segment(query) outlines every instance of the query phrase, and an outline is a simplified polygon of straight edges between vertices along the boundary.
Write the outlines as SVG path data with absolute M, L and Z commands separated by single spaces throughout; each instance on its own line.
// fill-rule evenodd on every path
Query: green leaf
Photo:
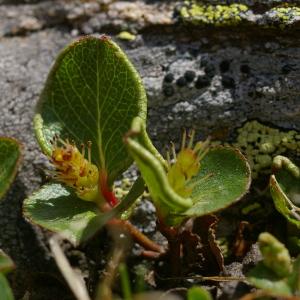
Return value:
M 89 36 L 80 39 L 67 47 L 58 57 L 49 75 L 38 105 L 34 121 L 36 135 L 42 149 L 47 155 L 51 154 L 51 146 L 50 141 L 56 133 L 62 138 L 73 140 L 79 145 L 88 141 L 92 141 L 92 160 L 99 168 L 107 170 L 110 185 L 118 175 L 128 168 L 132 161 L 122 141 L 124 135 L 130 128 L 133 118 L 138 117 L 144 122 L 146 118 L 146 95 L 140 77 L 121 49 L 111 40 L 105 36 L 97 37 Z
M 5 276 L 1 273 L 0 274 L 0 290 L 1 300 L 14 300 L 14 298 L 11 289 L 7 280 Z
M 211 300 L 213 299 L 211 295 L 208 291 L 203 288 L 198 286 L 191 287 L 193 288 L 188 289 L 187 295 L 187 299 L 190 300 Z
M 129 192 L 116 207 L 106 213 L 101 213 L 93 202 L 84 201 L 80 199 L 69 189 L 60 184 L 51 184 L 45 185 L 39 190 L 28 198 L 24 200 L 23 209 L 23 213 L 29 222 L 43 227 L 51 231 L 59 233 L 74 244 L 77 245 L 89 239 L 97 232 L 111 219 L 119 216 L 134 203 L 134 201 L 144 192 L 144 181 L 140 178 L 138 178 Z
M 0 272 L 2 273 L 6 273 L 12 271 L 15 267 L 15 265 L 11 258 L 7 255 L 0 249 Z
M 15 140 L 11 138 L 4 137 L 0 137 L 0 200 L 9 188 L 14 179 L 16 175 L 21 156 L 21 145 Z
M 23 212 L 25 217 L 31 222 L 50 230 L 61 234 L 76 245 L 78 245 L 88 235 L 90 231 L 95 232 L 98 230 L 98 220 L 97 216 L 100 214 L 97 207 L 94 203 L 80 200 L 74 193 L 62 185 L 60 184 L 49 184 L 43 186 L 43 187 L 24 201 Z
M 236 149 L 228 147 L 217 147 L 209 150 L 201 162 L 199 173 L 192 180 L 191 184 L 195 184 L 193 190 L 191 197 L 194 205 L 184 214 L 191 216 L 199 216 L 212 213 L 224 208 L 241 199 L 248 190 L 251 182 L 251 173 L 249 165 L 244 156 Z
M 247 280 L 253 285 L 257 288 L 262 289 L 267 292 L 271 295 L 278 296 L 291 296 L 292 292 L 291 288 L 286 280 L 279 278 L 273 271 L 268 268 L 261 262 L 254 267 L 247 275 Z
M 278 171 L 275 175 L 271 175 L 270 180 L 270 190 L 273 201 L 277 210 L 291 223 L 295 224 L 300 229 L 300 209 L 298 206 L 300 203 L 300 178 L 295 177 L 292 172 L 285 168 Z

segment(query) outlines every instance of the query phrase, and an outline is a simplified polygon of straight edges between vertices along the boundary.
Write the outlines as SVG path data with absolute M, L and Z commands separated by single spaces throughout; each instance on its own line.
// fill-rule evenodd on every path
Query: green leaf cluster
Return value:
M 34 119 L 35 134 L 43 152 L 50 157 L 55 146 L 51 142 L 55 136 L 71 140 L 78 146 L 82 143 L 91 142 L 91 159 L 98 169 L 107 173 L 110 189 L 115 180 L 134 160 L 141 172 L 143 180 L 139 180 L 127 197 L 114 209 L 108 214 L 103 212 L 95 203 L 85 203 L 76 196 L 73 189 L 59 183 L 49 183 L 24 201 L 24 214 L 28 220 L 55 232 L 59 232 L 76 244 L 85 240 L 98 230 L 108 219 L 117 216 L 121 209 L 126 209 L 142 192 L 145 182 L 158 211 L 169 225 L 178 225 L 186 218 L 208 214 L 226 207 L 241 198 L 248 190 L 250 183 L 250 167 L 245 159 L 237 149 L 219 147 L 210 150 L 201 162 L 200 172 L 192 179 L 193 190 L 190 197 L 184 198 L 177 194 L 170 185 L 166 175 L 167 163 L 153 145 L 146 131 L 146 94 L 139 75 L 121 49 L 109 38 L 105 36 L 98 37 L 88 36 L 73 43 L 64 49 L 58 57 L 49 75 L 39 101 Z
M 128 137 L 126 141 L 129 151 L 133 157 L 148 187 L 153 200 L 160 213 L 164 216 L 165 222 L 171 225 L 179 225 L 185 218 L 205 215 L 210 214 L 226 207 L 239 200 L 247 191 L 251 182 L 250 168 L 246 160 L 240 152 L 236 149 L 228 147 L 221 147 L 211 148 L 200 162 L 200 168 L 198 173 L 193 177 L 191 182 L 192 190 L 191 196 L 187 198 L 182 197 L 175 192 L 167 178 L 167 170 L 166 163 L 153 147 L 149 147 L 146 131 L 142 122 L 136 119 L 133 125 L 132 136 Z

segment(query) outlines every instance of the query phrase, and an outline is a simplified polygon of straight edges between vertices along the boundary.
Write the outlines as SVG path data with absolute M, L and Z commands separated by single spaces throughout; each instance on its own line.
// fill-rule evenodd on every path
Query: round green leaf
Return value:
M 191 197 L 194 205 L 183 214 L 193 216 L 199 216 L 212 213 L 228 206 L 242 198 L 243 195 L 248 191 L 251 181 L 251 173 L 249 165 L 244 156 L 236 149 L 228 147 L 217 147 L 210 150 L 201 161 L 199 173 L 192 179 L 193 191 Z
M 62 138 L 73 140 L 79 145 L 88 141 L 92 141 L 92 160 L 99 168 L 107 171 L 110 183 L 131 164 L 131 160 L 122 141 L 124 135 L 130 128 L 133 118 L 139 116 L 144 122 L 146 118 L 146 95 L 140 77 L 121 49 L 111 40 L 107 36 L 95 37 L 89 36 L 81 39 L 68 46 L 58 57 L 48 77 L 46 84 L 39 101 L 34 121 L 36 136 L 44 153 L 51 155 L 51 146 L 50 141 L 56 133 Z
M 89 239 L 97 232 L 111 219 L 119 216 L 131 206 L 144 191 L 144 182 L 140 177 L 134 184 L 128 193 L 116 207 L 105 213 L 101 213 L 93 202 L 84 201 L 80 199 L 69 189 L 60 184 L 49 184 L 44 186 L 39 190 L 24 201 L 23 208 L 23 213 L 30 223 L 36 224 L 54 232 L 60 233 L 64 237 L 76 245 Z M 1 258 L 0 260 L 0 269 L 1 267 Z
M 0 292 L 1 300 L 14 300 L 13 294 L 10 287 L 8 282 L 5 276 L 1 273 L 0 274 Z
M 0 249 L 0 272 L 5 273 L 10 271 L 14 269 L 15 267 L 15 265 L 11 258 Z
M 102 218 L 95 203 L 80 200 L 77 196 L 68 189 L 60 184 L 49 184 L 44 186 L 24 201 L 23 212 L 25 217 L 31 222 L 50 230 L 61 234 L 70 241 L 77 245 L 81 242 L 89 237 L 99 229 L 99 217 Z
M 21 153 L 21 147 L 19 143 L 15 140 L 11 138 L 4 137 L 0 137 L 0 199 L 2 198 L 10 186 L 14 179 L 16 175 L 18 166 L 20 161 Z

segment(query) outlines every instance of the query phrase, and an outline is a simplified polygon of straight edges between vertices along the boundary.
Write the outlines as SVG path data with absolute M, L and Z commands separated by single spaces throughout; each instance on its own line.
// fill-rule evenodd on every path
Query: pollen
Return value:
M 81 144 L 81 152 L 79 150 L 74 142 L 70 142 L 68 139 L 64 141 L 57 136 L 55 136 L 51 143 L 53 148 L 50 160 L 54 168 L 53 175 L 54 179 L 67 185 L 75 189 L 77 195 L 80 199 L 88 201 L 97 201 L 98 193 L 98 184 L 99 174 L 97 166 L 91 162 L 91 141 L 86 144 Z M 87 160 L 85 157 L 87 147 Z
M 169 183 L 172 186 L 176 193 L 183 197 L 189 197 L 192 192 L 193 186 L 191 183 L 191 179 L 199 172 L 201 163 L 201 159 L 205 156 L 208 150 L 209 144 L 209 139 L 203 142 L 197 142 L 195 146 L 193 146 L 194 142 L 195 131 L 191 130 L 189 134 L 187 135 L 186 131 L 184 131 L 180 150 L 178 154 L 176 154 L 175 145 L 171 142 L 171 151 L 169 150 L 167 153 L 168 171 L 167 175 Z M 170 153 L 170 151 L 172 154 L 172 159 Z M 187 138 L 189 139 L 187 142 Z

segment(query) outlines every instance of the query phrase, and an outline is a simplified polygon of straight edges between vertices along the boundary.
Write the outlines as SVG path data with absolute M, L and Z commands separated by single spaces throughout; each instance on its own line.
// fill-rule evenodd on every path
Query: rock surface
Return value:
M 22 219 L 21 208 L 23 199 L 41 185 L 44 161 L 33 136 L 32 119 L 34 108 L 50 67 L 59 50 L 80 34 L 101 33 L 109 34 L 120 43 L 142 76 L 148 94 L 149 104 L 149 130 L 157 145 L 162 149 L 172 140 L 179 141 L 183 127 L 188 128 L 193 127 L 203 136 L 210 134 L 216 137 L 225 139 L 234 136 L 235 130 L 248 120 L 257 119 L 270 125 L 290 129 L 300 130 L 300 112 L 299 97 L 300 93 L 299 36 L 297 17 L 282 28 L 274 23 L 274 28 L 260 26 L 262 18 L 252 19 L 257 26 L 227 26 L 223 27 L 196 25 L 189 22 L 183 22 L 178 12 L 182 5 L 182 1 L 104 1 L 100 2 L 60 1 L 0 1 L 0 135 L 14 136 L 24 144 L 24 162 L 17 179 L 7 197 L 0 205 L 0 247 L 11 255 L 18 267 L 15 291 L 18 299 L 25 296 L 29 278 L 26 274 L 49 272 L 55 272 L 55 268 L 47 250 L 44 233 L 28 224 Z M 136 35 L 136 39 L 132 41 L 117 40 L 116 34 L 125 30 Z M 284 1 L 272 1 L 263 13 L 268 14 L 273 7 Z M 58 292 L 58 299 L 64 299 Z M 29 299 L 49 299 L 35 297 Z M 54 286 L 60 286 L 57 281 Z M 209 1 L 213 3 L 222 1 Z

